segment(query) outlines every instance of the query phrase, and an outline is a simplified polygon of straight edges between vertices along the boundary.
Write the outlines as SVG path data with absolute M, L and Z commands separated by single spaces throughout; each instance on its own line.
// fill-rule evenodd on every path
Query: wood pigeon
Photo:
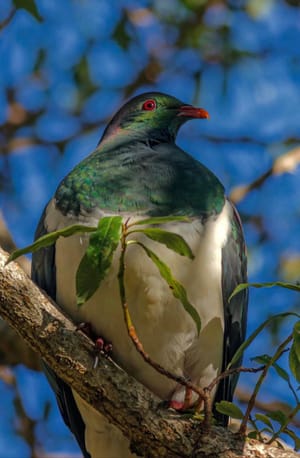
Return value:
M 228 303 L 228 299 L 235 286 L 246 281 L 246 260 L 244 239 L 238 212 L 224 194 L 224 187 L 211 171 L 176 145 L 175 140 L 180 126 L 190 119 L 208 117 L 207 111 L 183 103 L 174 97 L 158 92 L 150 92 L 134 97 L 118 111 L 106 128 L 96 150 L 76 166 L 62 181 L 45 209 L 38 225 L 35 237 L 77 223 L 96 226 L 100 218 L 106 215 L 121 215 L 124 219 L 151 216 L 184 215 L 189 217 L 188 222 L 173 222 L 163 225 L 165 229 L 181 235 L 196 255 L 193 261 L 178 254 L 159 243 L 140 237 L 170 267 L 175 278 L 184 285 L 189 299 L 201 317 L 202 325 L 199 336 L 194 322 L 178 300 L 172 294 L 153 263 L 137 245 L 132 245 L 127 253 L 125 281 L 130 311 L 138 334 L 147 352 L 154 360 L 173 373 L 187 377 L 196 384 L 205 387 L 225 368 L 244 339 L 248 299 L 246 291 L 241 292 Z M 76 323 L 89 322 L 96 334 L 112 343 L 112 358 L 130 374 L 163 400 L 168 400 L 172 407 L 179 409 L 184 406 L 185 389 L 157 372 L 146 364 L 129 339 L 122 315 L 117 279 L 117 252 L 108 274 L 94 295 L 81 308 L 76 304 L 75 277 L 78 266 L 88 244 L 88 235 L 74 235 L 67 238 L 59 238 L 55 245 L 40 250 L 33 254 L 32 267 L 32 278 L 42 288 L 69 314 Z M 63 419 L 75 436 L 85 458 L 120 458 L 133 456 L 129 449 L 129 441 L 117 429 L 85 402 L 47 366 L 46 374 L 55 393 Z M 238 376 L 232 375 L 219 383 L 214 393 L 214 402 L 232 399 Z M 227 425 L 227 417 L 216 413 L 216 417 L 223 425 Z

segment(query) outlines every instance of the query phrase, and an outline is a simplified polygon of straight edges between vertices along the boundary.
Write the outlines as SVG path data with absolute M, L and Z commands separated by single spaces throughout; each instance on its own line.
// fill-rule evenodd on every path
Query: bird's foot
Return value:
M 80 322 L 76 327 L 75 331 L 81 331 L 92 340 L 94 340 L 95 336 L 95 334 L 93 331 L 91 324 L 88 322 Z
M 169 402 L 169 408 L 173 408 L 175 410 L 180 411 L 184 411 L 189 409 L 194 406 L 195 402 L 195 397 L 193 392 L 190 388 L 182 386 L 179 386 L 175 391 L 170 401 Z
M 112 345 L 110 342 L 106 342 L 102 337 L 97 337 L 97 338 L 94 345 L 94 350 L 95 358 L 94 362 L 93 369 L 96 369 L 98 365 L 99 361 L 99 356 L 104 356 L 105 358 L 109 358 L 112 351 Z
M 99 356 L 103 356 L 106 358 L 110 357 L 111 351 L 112 353 L 112 343 L 105 341 L 104 337 L 97 336 L 92 327 L 90 323 L 86 322 L 81 322 L 83 323 L 78 324 L 76 328 L 76 332 L 80 330 L 91 339 L 94 343 L 94 350 L 95 358 L 93 366 L 94 370 L 98 365 L 99 359 Z

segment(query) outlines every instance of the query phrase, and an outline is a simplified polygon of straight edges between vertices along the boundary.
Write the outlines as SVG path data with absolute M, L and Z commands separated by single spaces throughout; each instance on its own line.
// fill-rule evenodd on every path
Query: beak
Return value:
M 179 108 L 179 110 L 177 116 L 184 116 L 190 118 L 196 118 L 205 119 L 209 119 L 209 115 L 207 111 L 205 109 L 201 108 L 197 108 L 190 105 L 184 105 Z

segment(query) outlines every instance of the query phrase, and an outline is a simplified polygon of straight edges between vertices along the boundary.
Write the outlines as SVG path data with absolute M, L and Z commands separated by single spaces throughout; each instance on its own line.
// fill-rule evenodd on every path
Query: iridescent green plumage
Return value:
M 77 215 L 81 212 L 92 212 L 95 207 L 114 212 L 134 212 L 155 215 L 183 214 L 193 216 L 207 216 L 212 213 L 220 213 L 224 204 L 224 188 L 212 172 L 175 145 L 175 137 L 180 126 L 190 118 L 177 115 L 183 103 L 174 98 L 156 93 L 148 93 L 149 99 L 156 97 L 157 105 L 155 112 L 141 110 L 141 103 L 145 100 L 145 96 L 136 98 L 122 108 L 114 118 L 113 123 L 109 124 L 96 151 L 78 165 L 62 182 L 56 193 L 57 206 L 65 214 L 70 212 Z

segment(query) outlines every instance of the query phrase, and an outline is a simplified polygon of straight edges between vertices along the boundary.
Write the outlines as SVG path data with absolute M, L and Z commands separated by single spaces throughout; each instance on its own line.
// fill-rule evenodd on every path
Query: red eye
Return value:
M 150 99 L 145 101 L 142 107 L 143 110 L 152 111 L 156 109 L 156 101 L 152 99 Z

